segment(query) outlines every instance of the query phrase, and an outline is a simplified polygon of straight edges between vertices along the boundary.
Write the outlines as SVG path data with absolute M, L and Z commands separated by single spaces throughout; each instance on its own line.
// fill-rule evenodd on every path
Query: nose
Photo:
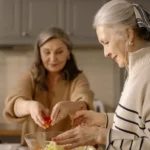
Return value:
M 104 49 L 104 55 L 105 57 L 109 57 L 111 54 L 105 47 Z
M 51 54 L 50 57 L 50 61 L 52 62 L 56 62 L 57 58 L 56 59 L 56 54 Z

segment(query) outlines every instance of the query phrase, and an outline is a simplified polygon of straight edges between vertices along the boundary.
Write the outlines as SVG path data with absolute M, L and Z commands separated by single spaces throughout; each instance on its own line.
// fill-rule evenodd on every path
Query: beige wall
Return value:
M 83 49 L 79 49 L 74 52 L 77 60 L 77 62 L 80 68 L 84 71 L 88 78 L 91 86 L 91 89 L 94 91 L 95 95 L 95 99 L 98 99 L 102 101 L 105 105 L 108 111 L 110 111 L 115 107 L 114 98 L 114 63 L 111 59 L 107 58 L 104 57 L 103 50 L 99 49 L 87 49 L 89 50 Z
M 83 48 L 79 49 L 79 48 L 74 50 L 74 52 L 79 68 L 83 70 L 87 76 L 89 80 L 91 85 L 91 89 L 95 92 L 95 99 L 99 99 L 100 100 L 105 104 L 107 110 L 110 111 L 114 109 L 115 108 L 114 93 L 114 64 L 111 59 L 104 58 L 103 54 L 103 50 L 97 49 L 88 49 L 88 50 Z M 2 115 L 2 110 L 4 106 L 4 100 L 7 94 L 11 89 L 13 87 L 21 73 L 22 72 L 26 69 L 29 68 L 33 58 L 32 55 L 33 51 L 29 49 L 31 49 L 32 48 L 24 47 L 18 47 L 14 49 L 2 50 L 0 50 L 0 73 L 0 108 L 1 112 L 0 113 L 0 122 L 4 122 Z

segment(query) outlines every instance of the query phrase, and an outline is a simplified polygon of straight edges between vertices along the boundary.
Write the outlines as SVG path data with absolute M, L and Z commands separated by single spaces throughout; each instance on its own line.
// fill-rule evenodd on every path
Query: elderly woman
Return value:
M 126 67 L 128 71 L 128 76 L 126 81 L 124 87 L 119 103 L 114 115 L 110 114 L 106 114 L 102 113 L 98 114 L 92 111 L 80 111 L 76 114 L 75 118 L 80 120 L 81 125 L 88 125 L 86 126 L 80 126 L 74 129 L 68 131 L 58 136 L 53 139 L 59 144 L 63 144 L 68 149 L 76 147 L 80 145 L 106 144 L 106 150 L 122 150 L 120 149 L 129 150 L 146 150 L 150 149 L 150 47 L 148 46 L 150 39 L 150 14 L 146 11 L 139 5 L 135 4 L 130 4 L 129 2 L 121 0 L 112 0 L 104 5 L 97 13 L 94 20 L 94 27 L 95 27 L 99 42 L 103 45 L 104 49 L 104 55 L 112 59 L 121 67 Z
M 72 116 L 77 110 L 84 109 L 93 109 L 92 101 L 93 97 L 93 93 L 90 89 L 88 81 L 86 77 L 78 68 L 75 61 L 74 57 L 72 53 L 72 44 L 68 36 L 61 28 L 52 27 L 43 31 L 39 36 L 35 45 L 35 62 L 32 68 L 24 74 L 21 77 L 16 86 L 8 96 L 6 100 L 6 104 L 4 110 L 4 118 L 12 123 L 23 123 L 22 138 L 21 144 L 25 146 L 24 135 L 28 133 L 40 131 L 63 131 L 67 130 L 71 128 L 71 121 L 68 115 Z M 48 118 L 48 116 L 51 116 L 52 124 L 53 126 L 45 126 L 45 122 L 44 118 Z

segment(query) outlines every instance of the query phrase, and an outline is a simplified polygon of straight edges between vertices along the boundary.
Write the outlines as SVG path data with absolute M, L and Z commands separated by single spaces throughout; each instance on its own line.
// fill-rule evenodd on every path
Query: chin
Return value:
M 123 63 L 118 63 L 118 66 L 121 68 L 123 68 L 127 66 Z
M 49 72 L 53 73 L 57 73 L 61 71 L 62 70 L 56 69 L 49 69 Z
M 61 71 L 63 69 L 61 68 L 49 68 L 49 70 L 48 68 L 49 72 L 57 73 Z
M 116 62 L 120 68 L 123 68 L 127 66 L 128 65 L 127 61 L 125 61 L 121 59 L 120 59 L 117 61 Z
M 119 66 L 120 68 L 124 68 L 126 66 Z

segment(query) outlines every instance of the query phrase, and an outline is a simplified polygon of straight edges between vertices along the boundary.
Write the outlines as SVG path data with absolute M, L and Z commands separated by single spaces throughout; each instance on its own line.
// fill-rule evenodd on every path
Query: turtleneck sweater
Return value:
M 129 54 L 128 76 L 124 85 L 123 91 L 121 94 L 120 100 L 117 108 L 114 115 L 113 123 L 113 127 L 109 130 L 107 146 L 106 147 L 107 150 L 150 150 L 150 47 L 146 47 L 135 52 Z M 112 120 L 111 119 L 108 114 L 108 120 Z

